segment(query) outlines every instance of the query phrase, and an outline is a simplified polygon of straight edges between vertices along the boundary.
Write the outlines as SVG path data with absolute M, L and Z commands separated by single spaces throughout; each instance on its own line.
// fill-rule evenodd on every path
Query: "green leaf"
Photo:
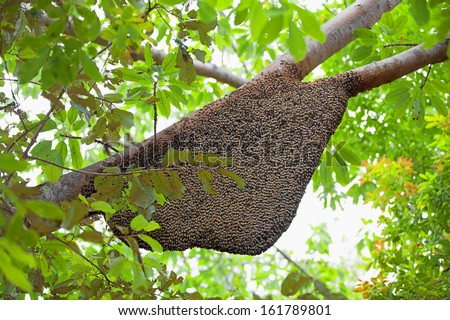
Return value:
M 199 11 L 198 11 L 200 19 L 205 23 L 208 24 L 214 23 L 216 20 L 216 11 L 207 1 L 203 0 L 199 0 L 197 3 L 198 7 L 199 7 Z
M 211 184 L 211 179 L 212 181 L 213 177 L 212 173 L 204 169 L 200 169 L 198 172 L 198 176 L 200 179 L 202 183 L 202 187 L 204 191 L 208 194 L 215 194 L 217 193 L 213 188 Z
M 351 52 L 351 56 L 354 61 L 361 61 L 369 57 L 370 57 L 371 54 L 373 50 L 373 47 L 364 45 L 360 46 L 359 45 L 356 49 Z
M 143 234 L 139 234 L 138 237 L 144 241 L 149 244 L 153 251 L 158 252 L 163 252 L 163 248 L 159 243 L 158 241 L 147 235 Z
M 250 24 L 251 34 L 254 40 L 258 41 L 260 38 L 263 30 L 268 19 L 267 19 L 265 11 L 264 11 L 262 3 L 258 1 L 255 1 L 253 6 L 251 7 L 250 12 L 251 13 L 250 20 Z
M 0 270 L 5 276 L 8 280 L 10 282 L 21 289 L 27 292 L 31 292 L 33 288 L 24 271 L 16 267 L 12 264 L 8 262 L 7 258 L 7 254 L 2 250 L 0 248 Z
M 283 281 L 281 285 L 281 293 L 285 296 L 291 296 L 297 293 L 298 290 L 303 286 L 309 283 L 312 279 L 309 277 L 301 275 L 300 273 L 295 271 L 295 272 L 290 273 Z
M 263 36 L 259 43 L 266 45 L 276 40 L 280 35 L 281 30 L 282 31 L 285 26 L 284 24 L 285 22 L 284 16 L 280 15 L 273 17 L 266 24 L 262 34 Z
M 135 217 L 134 217 L 130 223 L 131 228 L 136 231 L 142 231 L 149 222 L 147 220 L 144 216 L 139 214 Z
M 27 162 L 23 160 L 19 160 L 15 159 L 14 155 L 10 153 L 4 153 L 0 154 L 0 171 L 12 173 L 13 172 L 19 172 L 25 170 L 27 167 Z
M 80 234 L 79 235 L 80 238 L 84 240 L 96 243 L 102 243 L 103 241 L 103 234 L 97 231 L 93 230 L 87 230 L 89 231 L 85 231 Z
M 161 67 L 165 74 L 170 74 L 178 72 L 178 70 L 176 67 L 176 54 L 174 53 L 169 53 L 164 59 L 162 64 Z
M 430 19 L 430 12 L 428 8 L 426 0 L 410 0 L 410 12 L 419 26 L 425 25 Z
M 378 42 L 378 38 L 375 32 L 369 29 L 361 28 L 357 28 L 359 29 L 355 29 L 354 34 L 356 38 L 361 39 L 364 43 L 364 45 L 371 46 L 376 45 Z
M 306 43 L 304 39 L 304 34 L 302 30 L 300 30 L 294 22 L 290 22 L 289 27 L 289 31 L 287 43 L 290 52 L 296 61 L 300 61 L 305 57 L 306 51 L 307 50 Z
M 339 154 L 343 159 L 351 164 L 358 166 L 360 166 L 362 161 L 360 157 L 349 147 L 346 145 L 344 145 L 338 152 Z
M 433 95 L 435 96 L 430 96 L 431 104 L 437 111 L 440 114 L 444 116 L 447 116 L 448 112 L 448 109 L 446 105 L 439 96 L 437 96 Z
M 83 160 L 80 149 L 80 143 L 78 139 L 69 139 L 69 147 L 71 156 L 72 164 L 76 170 L 83 166 Z
M 149 208 L 152 203 L 154 202 L 155 198 L 153 190 L 153 186 L 151 184 L 151 180 L 148 174 L 142 174 L 138 177 L 132 177 L 131 182 L 132 180 L 132 185 L 130 191 L 130 199 L 133 204 L 141 208 L 145 209 Z
M 51 152 L 52 148 L 52 141 L 46 140 L 42 140 L 32 149 L 30 153 L 34 156 L 36 157 L 45 158 L 47 154 Z
M 114 103 L 118 103 L 123 102 L 123 95 L 119 93 L 108 93 L 103 95 L 103 99 L 104 99 L 109 102 Z
M 169 148 L 165 154 L 163 159 L 162 164 L 165 166 L 169 166 L 174 165 L 178 163 L 178 150 L 171 148 Z
M 95 81 L 99 82 L 102 81 L 102 76 L 97 66 L 93 60 L 83 51 L 81 51 L 80 56 L 80 58 L 83 69 L 88 76 Z
M 237 11 L 236 11 L 234 23 L 236 26 L 242 24 L 245 20 L 246 22 L 249 12 L 248 6 L 247 8 Z M 238 8 L 239 10 L 239 7 Z
M 180 69 L 179 70 L 179 74 L 180 80 L 190 84 L 195 80 L 196 76 L 196 71 L 193 65 L 193 61 L 189 53 L 185 50 L 181 48 L 178 49 L 177 58 L 177 62 Z
M 235 181 L 237 185 L 240 189 L 244 189 L 245 187 L 245 180 L 241 177 L 239 176 L 235 173 L 231 171 L 227 170 L 223 168 L 220 168 L 216 171 L 220 174 L 230 178 Z
M 326 42 L 326 37 L 324 32 L 322 31 L 320 27 L 320 23 L 314 14 L 309 11 L 304 9 L 298 8 L 297 12 L 298 12 L 299 15 L 302 22 L 302 28 L 305 33 L 312 38 L 322 43 Z
M 400 118 L 405 115 L 406 111 L 410 109 L 412 106 L 415 99 L 414 95 L 413 97 L 410 96 L 406 102 L 405 104 L 405 100 L 401 101 L 402 100 L 398 100 L 398 103 L 394 106 L 398 108 L 397 109 L 395 113 L 396 118 Z
M 74 19 L 73 22 L 74 31 L 78 38 L 85 42 L 93 41 L 98 37 L 100 33 L 101 25 L 99 18 L 97 16 L 96 12 L 87 8 L 78 6 L 77 9 L 78 13 L 82 16 L 82 19 Z
M 65 213 L 60 207 L 53 203 L 42 200 L 32 199 L 25 201 L 25 206 L 32 212 L 44 218 L 52 220 L 63 220 L 65 217 Z
M 343 186 L 347 186 L 350 181 L 347 167 L 345 166 L 340 165 L 337 161 L 333 161 L 333 167 L 336 178 L 337 179 L 335 180 Z
M 156 96 L 159 100 L 157 103 L 157 105 L 158 113 L 167 118 L 169 117 L 171 112 L 170 101 L 168 97 L 168 93 L 164 90 L 159 90 L 158 92 L 157 90 Z
M 18 65 L 18 74 L 19 82 L 22 84 L 30 82 L 34 77 L 36 77 L 47 59 L 50 53 L 50 48 L 46 47 L 41 47 L 38 52 L 36 58 L 29 60 L 23 64 Z
M 158 3 L 164 5 L 175 6 L 173 5 L 179 4 L 185 2 L 185 0 L 159 0 Z
M 72 124 L 77 120 L 79 112 L 76 108 L 72 107 L 71 107 L 67 113 L 67 121 L 71 124 Z
M 194 55 L 197 59 L 198 60 L 202 62 L 203 63 L 205 63 L 206 52 L 202 50 L 196 49 L 194 49 L 193 52 Z
M 110 214 L 114 214 L 116 211 L 112 208 L 110 204 L 104 201 L 95 201 L 90 204 L 91 208 L 95 210 Z
M 83 139 L 86 144 L 88 145 L 94 142 L 96 138 L 100 138 L 105 134 L 106 130 L 107 121 L 105 117 L 101 117 L 97 119 L 97 121 L 94 126 L 90 131 L 85 139 Z
M 150 171 L 150 177 L 156 192 L 172 199 L 181 199 L 183 195 L 183 191 L 184 187 L 179 179 L 178 174 L 172 170 L 168 172 L 170 178 L 167 177 L 165 172 L 161 170 Z
M 134 125 L 134 117 L 132 113 L 128 111 L 123 110 L 116 108 L 112 110 L 112 112 L 113 116 L 119 120 L 122 126 L 125 130 L 127 130 L 131 129 Z
M 154 65 L 155 63 L 151 50 L 151 48 L 150 44 L 146 44 L 146 45 L 144 49 L 144 59 L 148 67 L 150 67 Z
M 1 238 L 0 241 L 0 245 L 5 251 L 9 253 L 10 257 L 12 258 L 20 264 L 23 264 L 31 268 L 36 268 L 36 261 L 34 257 L 31 253 L 27 252 L 15 242 L 10 240 L 6 238 Z
M 47 164 L 49 165 L 44 165 L 40 168 L 42 168 L 42 171 L 45 177 L 49 183 L 55 183 L 58 181 L 62 174 L 62 169 L 53 165 Z
M 392 90 L 386 95 L 385 100 L 387 103 L 392 104 L 396 104 L 399 102 L 401 103 L 410 98 L 410 88 L 408 87 L 399 87 L 398 89 Z

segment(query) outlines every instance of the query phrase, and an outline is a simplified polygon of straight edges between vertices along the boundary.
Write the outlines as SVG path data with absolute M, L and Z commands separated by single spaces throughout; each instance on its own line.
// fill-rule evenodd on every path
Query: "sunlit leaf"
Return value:
M 299 272 L 292 272 L 284 279 L 281 285 L 281 293 L 286 296 L 291 296 L 297 293 L 298 290 L 303 286 L 312 281 L 310 280 L 313 280 L 309 277 L 301 275 Z
M 32 199 L 25 202 L 26 207 L 32 212 L 44 218 L 55 220 L 63 220 L 66 214 L 60 207 L 53 203 L 47 201 L 41 200 Z
M 160 243 L 151 237 L 145 234 L 139 234 L 138 237 L 144 241 L 149 244 L 153 251 L 157 252 L 161 252 L 163 251 L 163 247 L 159 244 Z

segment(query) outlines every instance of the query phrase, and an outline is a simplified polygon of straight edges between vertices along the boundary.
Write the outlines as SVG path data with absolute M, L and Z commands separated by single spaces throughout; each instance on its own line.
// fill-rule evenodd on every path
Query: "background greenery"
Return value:
M 450 70 L 448 62 L 425 68 L 389 84 L 360 95 L 350 101 L 347 114 L 324 154 L 324 158 L 334 153 L 333 162 L 323 161 L 314 174 L 313 186 L 327 207 L 336 208 L 345 197 L 364 202 L 383 210 L 378 220 L 363 220 L 366 225 L 379 225 L 381 233 L 362 232 L 355 249 L 363 258 L 365 267 L 378 275 L 367 281 L 358 281 L 361 265 L 337 265 L 325 259 L 331 239 L 324 224 L 312 229 L 304 261 L 292 261 L 289 253 L 274 251 L 255 257 L 239 256 L 198 249 L 181 252 L 159 252 L 158 243 L 146 238 L 156 252 L 141 251 L 131 243 L 127 246 L 115 238 L 101 221 L 76 223 L 88 208 L 103 211 L 107 218 L 123 205 L 142 211 L 142 218 L 152 211 L 154 202 L 177 196 L 162 187 L 153 191 L 138 174 L 125 177 L 128 188 L 119 191 L 130 196 L 124 203 L 106 203 L 107 199 L 81 198 L 60 206 L 40 200 L 28 200 L 36 192 L 30 185 L 47 181 L 54 182 L 69 168 L 80 169 L 151 135 L 156 124 L 155 117 L 183 117 L 232 91 L 228 85 L 196 75 L 192 61 L 209 61 L 226 66 L 228 70 L 247 79 L 255 75 L 280 54 L 288 50 L 299 60 L 305 55 L 304 35 L 323 42 L 320 25 L 349 5 L 351 1 L 328 1 L 321 10 L 312 13 L 294 1 L 216 1 L 212 0 L 194 1 L 163 0 L 157 1 L 12 1 L 0 0 L 0 295 L 2 299 L 44 298 L 49 299 L 186 299 L 212 298 L 251 299 L 267 298 L 280 299 L 366 298 L 375 299 L 449 299 L 450 286 L 449 141 L 450 120 L 448 109 Z M 308 78 L 333 75 L 395 54 L 423 41 L 429 46 L 444 38 L 450 30 L 450 1 L 412 0 L 403 2 L 390 13 L 386 13 L 372 30 L 358 30 L 355 41 L 323 63 L 319 71 Z M 63 229 L 42 237 L 22 223 L 30 213 L 48 219 L 62 221 Z M 156 48 L 168 54 L 161 65 L 156 65 L 150 48 Z M 134 223 L 135 230 L 149 230 L 158 227 L 145 219 Z M 107 184 L 100 179 L 97 184 L 107 193 Z

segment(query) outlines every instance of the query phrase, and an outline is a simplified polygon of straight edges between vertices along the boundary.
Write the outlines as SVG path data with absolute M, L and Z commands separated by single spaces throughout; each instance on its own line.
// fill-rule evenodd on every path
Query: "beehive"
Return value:
M 351 72 L 310 83 L 304 83 L 290 77 L 274 73 L 263 75 L 256 81 L 251 82 L 223 98 L 206 106 L 191 117 L 185 118 L 174 128 L 167 129 L 163 136 L 171 138 L 157 141 L 155 155 L 152 148 L 141 148 L 137 157 L 126 160 L 145 167 L 158 165 L 169 146 L 176 149 L 186 149 L 218 154 L 230 157 L 234 165 L 229 169 L 245 179 L 245 190 L 238 189 L 233 180 L 216 174 L 211 182 L 218 193 L 211 195 L 204 192 L 197 174 L 199 167 L 186 165 L 178 174 L 187 189 L 182 200 L 173 200 L 167 205 L 157 207 L 155 218 L 162 228 L 150 233 L 152 237 L 158 240 L 165 250 L 181 250 L 198 247 L 239 254 L 256 255 L 270 248 L 288 228 L 296 214 L 298 206 L 327 142 L 340 123 L 350 97 L 360 91 L 361 81 L 355 74 Z M 119 229 L 127 226 L 135 215 L 131 212 L 118 212 L 110 219 L 110 224 L 117 236 L 123 237 Z M 148 245 L 136 237 L 141 247 L 150 249 Z

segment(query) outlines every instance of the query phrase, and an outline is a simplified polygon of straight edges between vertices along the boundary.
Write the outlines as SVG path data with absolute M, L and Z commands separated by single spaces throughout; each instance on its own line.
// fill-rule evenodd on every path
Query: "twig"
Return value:
M 157 134 L 156 136 L 157 130 L 157 107 L 156 100 L 154 101 L 153 105 L 154 113 L 154 137 L 153 150 L 153 154 L 155 154 L 156 149 L 156 144 Z M 155 82 L 154 80 L 153 89 L 153 94 L 155 99 L 156 99 L 157 84 L 158 84 L 157 78 Z
M 419 44 L 413 43 L 397 43 L 393 44 L 387 44 L 383 46 L 383 48 L 394 47 L 400 47 L 404 46 L 409 47 L 414 47 L 418 45 Z
M 22 159 L 24 159 L 28 157 L 28 153 L 33 145 L 36 143 L 37 139 L 38 136 L 46 123 L 50 118 L 51 115 L 55 108 L 55 106 L 53 103 L 50 109 L 44 118 L 40 123 L 36 131 L 29 144 L 25 150 L 22 155 Z
M 332 300 L 347 300 L 348 298 L 342 294 L 338 294 L 334 293 L 320 280 L 316 279 L 309 274 L 296 262 L 289 257 L 285 252 L 280 249 L 276 247 L 274 248 L 287 260 L 291 263 L 297 268 L 306 276 L 312 279 L 315 289 L 327 299 Z
M 44 120 L 41 120 L 33 126 L 27 130 L 26 130 L 14 140 L 11 144 L 11 145 L 6 148 L 6 152 L 10 152 L 16 143 L 29 133 L 31 131 L 36 128 L 36 127 L 40 125 L 40 123 Z
M 68 247 L 75 253 L 77 254 L 95 268 L 100 272 L 107 282 L 108 283 L 108 287 L 111 287 L 111 281 L 108 277 L 105 272 L 104 272 L 94 263 L 92 261 L 76 250 L 64 241 L 60 239 L 56 236 L 55 235 L 51 235 L 51 239 L 53 239 L 58 241 L 62 243 Z
M 425 77 L 420 87 L 420 90 L 422 90 L 425 85 L 427 81 L 432 68 L 432 64 L 430 64 Z
M 49 164 L 62 169 L 70 171 L 88 175 L 101 176 L 125 176 L 132 175 L 138 173 L 145 173 L 151 171 L 155 171 L 160 170 L 162 169 L 156 169 L 150 168 L 142 170 L 136 170 L 118 173 L 93 172 L 89 171 L 75 169 L 64 166 L 50 161 L 45 159 L 33 156 L 28 156 L 27 159 L 39 161 Z
M 0 80 L 4 81 L 15 82 L 19 82 L 19 79 L 5 78 L 0 78 Z M 32 81 L 27 82 L 29 83 L 41 86 L 42 84 L 38 82 Z
M 159 10 L 156 9 L 156 11 L 164 22 L 169 28 L 173 33 L 174 31 L 170 24 L 167 22 L 159 11 Z M 167 12 L 169 13 L 167 9 L 165 8 L 163 7 L 165 6 L 158 6 L 163 9 Z
M 119 150 L 111 145 L 111 142 L 104 142 L 98 139 L 95 139 L 94 142 L 101 144 L 106 147 L 116 152 L 116 153 L 120 152 Z M 75 139 L 80 140 L 83 138 L 81 137 L 75 136 L 63 134 L 59 134 L 59 136 L 71 139 Z
M 291 263 L 297 268 L 305 275 L 310 278 L 313 279 L 313 277 L 306 272 L 299 264 L 290 258 L 285 252 L 280 249 L 276 247 L 274 248 L 287 260 Z

